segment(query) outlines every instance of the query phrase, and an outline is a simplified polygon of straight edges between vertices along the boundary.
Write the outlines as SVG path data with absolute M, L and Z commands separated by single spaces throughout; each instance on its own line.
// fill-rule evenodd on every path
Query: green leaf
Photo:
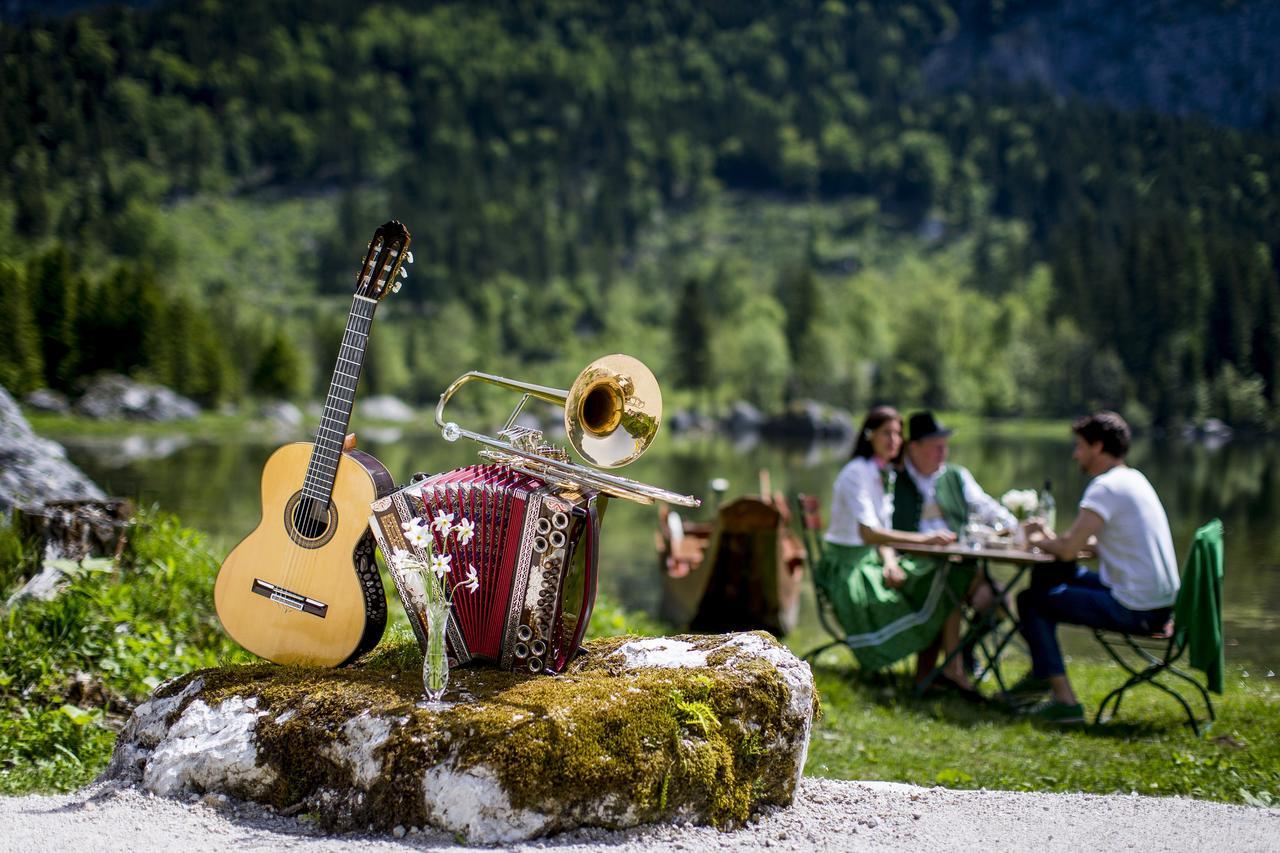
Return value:
M 971 775 L 961 770 L 949 767 L 938 772 L 934 780 L 940 785 L 947 786 L 962 786 L 974 784 L 975 780 Z
M 78 726 L 83 726 L 91 722 L 94 717 L 93 713 L 70 704 L 64 704 L 60 709 L 72 722 Z

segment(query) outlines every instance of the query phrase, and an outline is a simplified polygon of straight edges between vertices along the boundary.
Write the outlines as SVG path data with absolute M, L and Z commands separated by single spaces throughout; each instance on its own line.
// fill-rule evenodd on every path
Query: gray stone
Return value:
M 0 386 L 0 512 L 7 512 L 17 503 L 36 505 L 55 500 L 101 499 L 106 495 L 79 469 L 67 460 L 65 451 L 58 443 L 36 436 L 7 391 Z
M 359 403 L 359 410 L 362 419 L 399 423 L 407 423 L 417 420 L 418 416 L 412 408 L 396 397 L 389 395 L 377 395 L 362 399 Z
M 305 808 L 330 830 L 376 829 L 398 835 L 407 827 L 429 826 L 465 836 L 472 843 L 506 843 L 583 827 L 623 828 L 651 822 L 741 825 L 766 806 L 792 803 L 805 760 L 817 700 L 810 668 L 768 635 L 762 633 L 597 640 L 560 676 L 523 676 L 482 666 L 454 670 L 443 708 L 417 708 L 421 687 L 415 644 L 375 652 L 368 663 L 340 670 L 309 670 L 261 665 L 205 670 L 163 686 L 129 720 L 106 775 L 167 796 L 220 793 L 288 811 Z
M 76 413 L 96 419 L 125 419 L 163 422 L 194 418 L 200 414 L 200 407 L 194 402 L 163 386 L 136 382 L 119 374 L 100 374 L 92 380 L 74 407 Z
M 49 389 L 39 389 L 27 395 L 23 401 L 24 405 L 33 410 L 45 413 L 64 414 L 69 411 L 69 403 L 67 397 L 60 392 Z
M 739 400 L 731 404 L 728 414 L 723 419 L 723 425 L 725 429 L 734 434 L 747 434 L 757 432 L 765 421 L 764 415 L 757 407 L 746 401 Z
M 675 433 L 694 432 L 710 432 L 715 430 L 715 421 L 708 416 L 693 410 L 679 410 L 670 415 L 666 425 Z
M 776 437 L 815 440 L 837 441 L 846 440 L 853 435 L 855 429 L 853 416 L 846 411 L 834 408 L 813 400 L 801 400 L 793 404 L 782 414 L 767 419 L 761 428 L 763 434 Z
M 287 428 L 296 428 L 301 426 L 303 422 L 303 414 L 300 408 L 291 402 L 283 400 L 266 402 L 258 409 L 258 416 L 263 419 Z

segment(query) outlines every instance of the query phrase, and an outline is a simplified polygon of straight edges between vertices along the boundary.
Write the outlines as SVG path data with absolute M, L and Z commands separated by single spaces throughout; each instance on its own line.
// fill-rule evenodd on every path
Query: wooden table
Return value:
M 948 545 L 898 545 L 894 549 L 902 553 L 957 561 L 968 559 L 977 560 L 980 571 L 995 593 L 993 607 L 984 614 L 974 614 L 962 636 L 960 646 L 952 652 L 917 685 L 916 692 L 923 695 L 950 661 L 968 649 L 980 649 L 986 659 L 975 674 L 975 686 L 991 673 L 1001 692 L 1008 690 L 999 668 L 1001 654 L 1018 633 L 1019 622 L 1017 615 L 1003 606 L 1006 595 L 1032 567 L 1060 562 L 1058 558 L 1043 551 L 1009 547 L 972 547 L 955 543 Z M 1003 563 L 1016 567 L 1012 576 L 1002 583 L 991 572 L 990 563 Z

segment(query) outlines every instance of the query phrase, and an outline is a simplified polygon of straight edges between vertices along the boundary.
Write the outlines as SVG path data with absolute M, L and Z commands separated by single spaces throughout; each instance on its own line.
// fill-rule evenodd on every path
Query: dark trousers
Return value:
M 1034 676 L 1044 678 L 1066 674 L 1056 632 L 1059 622 L 1135 634 L 1154 634 L 1162 629 L 1171 611 L 1168 607 L 1145 611 L 1130 610 L 1116 600 L 1097 574 L 1074 563 L 1064 562 L 1034 567 L 1030 586 L 1016 596 L 1020 629 L 1030 648 Z

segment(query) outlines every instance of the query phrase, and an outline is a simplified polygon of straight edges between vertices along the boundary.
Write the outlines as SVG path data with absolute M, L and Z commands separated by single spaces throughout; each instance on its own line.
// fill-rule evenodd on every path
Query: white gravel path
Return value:
M 663 826 L 619 832 L 584 830 L 518 845 L 510 849 L 642 851 L 671 850 L 983 850 L 1175 850 L 1179 851 L 1280 850 L 1280 809 L 1263 809 L 1184 799 L 1117 795 L 1051 794 L 927 789 L 908 785 L 805 779 L 793 808 L 772 811 L 744 829 L 727 833 L 708 828 Z M 307 851 L 436 849 L 456 846 L 452 838 L 436 833 L 409 832 L 403 839 L 387 836 L 324 836 L 308 822 L 271 814 L 251 805 L 220 801 L 181 802 L 99 785 L 71 795 L 0 798 L 0 851 L 94 850 L 139 852 L 168 850 Z

